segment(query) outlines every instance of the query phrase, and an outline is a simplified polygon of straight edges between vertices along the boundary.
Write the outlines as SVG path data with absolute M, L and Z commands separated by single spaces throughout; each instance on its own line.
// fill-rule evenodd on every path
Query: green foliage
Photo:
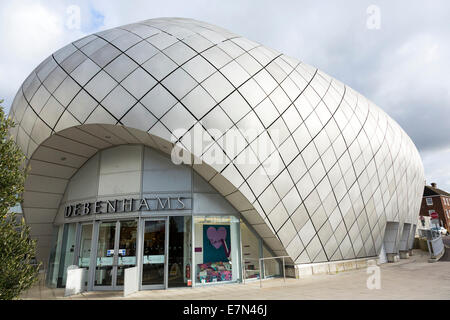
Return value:
M 25 158 L 22 152 L 10 137 L 9 131 L 14 125 L 12 120 L 6 118 L 2 107 L 0 105 L 0 299 L 15 299 L 25 290 L 29 289 L 33 285 L 37 279 L 39 265 L 32 265 L 32 261 L 35 256 L 36 244 L 35 240 L 30 240 L 30 230 L 23 218 L 19 218 L 16 213 L 10 212 L 10 208 L 14 206 L 21 201 L 21 195 L 24 189 L 24 184 L 26 172 L 23 168 Z
M 40 265 L 33 265 L 32 260 L 35 254 L 36 242 L 29 237 L 29 228 L 25 223 L 24 219 L 17 219 L 16 214 L 10 214 L 0 219 L 0 226 L 0 299 L 6 299 L 8 300 L 17 298 L 23 291 L 28 289 L 36 282 Z
M 2 106 L 0 105 L 0 218 L 1 217 L 5 216 L 11 208 L 21 201 L 20 196 L 24 189 L 25 173 L 22 168 L 24 163 L 24 155 L 15 143 L 11 138 L 9 132 L 10 128 L 14 127 L 14 123 L 11 119 L 6 117 Z M 1 104 L 4 100 L 0 100 L 0 104 Z

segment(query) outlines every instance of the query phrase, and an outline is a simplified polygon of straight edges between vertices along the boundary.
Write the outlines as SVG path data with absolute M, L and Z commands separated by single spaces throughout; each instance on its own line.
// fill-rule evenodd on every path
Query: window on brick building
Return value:
M 430 205 L 434 205 L 433 204 L 432 198 L 426 198 L 426 204 L 430 206 Z

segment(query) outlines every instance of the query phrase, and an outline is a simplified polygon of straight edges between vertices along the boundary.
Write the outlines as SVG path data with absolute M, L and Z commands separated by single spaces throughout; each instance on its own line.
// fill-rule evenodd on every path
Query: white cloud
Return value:
M 56 15 L 49 10 L 38 3 L 30 3 L 28 4 L 20 3 L 16 5 L 10 4 L 4 11 L 2 19 L 4 27 L 9 26 L 8 31 L 3 36 L 4 41 L 9 44 L 8 49 L 14 52 L 15 57 L 19 59 L 26 60 L 31 59 L 35 56 L 40 56 L 48 52 L 46 45 L 58 42 L 63 33 L 63 22 L 60 16 Z
M 65 6 L 61 3 L 55 3 L 51 5 L 45 5 L 39 2 L 29 0 L 27 1 L 11 1 L 0 4 L 0 39 L 2 39 L 2 50 L 0 50 L 0 96 L 5 99 L 5 105 L 8 110 L 17 90 L 32 70 L 42 61 L 48 56 L 63 46 L 85 35 L 79 30 L 67 30 L 65 26 Z
M 428 185 L 433 182 L 437 183 L 438 187 L 448 192 L 450 191 L 450 161 L 448 161 L 450 158 L 450 148 L 447 149 L 437 150 L 421 153 L 422 160 L 425 168 L 426 168 L 426 180 Z
M 436 34 L 424 33 L 415 34 L 404 42 L 400 42 L 397 48 L 389 54 L 385 55 L 380 68 L 381 69 L 377 76 L 379 85 L 377 95 L 387 103 L 395 105 L 399 101 L 404 98 L 401 94 L 416 95 L 430 95 L 447 86 L 447 80 L 448 76 L 445 71 L 450 69 L 450 63 L 447 58 L 450 56 L 450 47 L 445 40 L 445 36 Z
M 61 47 L 85 35 L 100 30 L 155 17 L 188 17 L 212 23 L 313 65 L 359 91 L 382 108 L 398 122 L 412 138 L 421 152 L 428 182 L 435 181 L 444 189 L 450 190 L 450 131 L 447 126 L 450 115 L 450 96 L 448 76 L 446 70 L 450 70 L 450 25 L 448 21 L 449 2 L 445 0 L 425 2 L 420 0 L 398 1 L 379 0 L 373 1 L 347 0 L 345 6 L 335 1 L 319 2 L 313 0 L 276 2 L 264 0 L 243 1 L 200 0 L 156 1 L 146 0 L 124 1 L 98 0 L 94 1 L 84 0 L 25 0 L 21 1 L 5 0 L 0 2 L 0 38 L 2 42 L 0 53 L 0 96 L 7 99 L 5 106 L 9 107 L 16 91 L 27 76 L 41 61 Z M 67 16 L 67 7 L 75 3 L 81 10 L 81 30 L 70 30 L 65 27 Z M 372 2 L 380 8 L 381 29 L 368 31 L 366 24 L 368 16 L 366 10 Z M 97 15 L 105 16 L 100 22 L 94 21 Z

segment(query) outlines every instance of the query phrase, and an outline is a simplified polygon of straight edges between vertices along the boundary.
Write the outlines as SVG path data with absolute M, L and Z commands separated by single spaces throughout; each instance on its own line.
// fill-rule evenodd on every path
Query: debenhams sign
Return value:
M 137 199 L 131 198 L 119 200 L 118 199 L 92 202 L 80 203 L 73 205 L 65 206 L 64 215 L 67 218 L 93 214 L 114 213 L 140 211 L 171 210 L 177 210 L 190 209 L 190 198 L 182 197 L 157 197 L 153 198 L 147 198 Z

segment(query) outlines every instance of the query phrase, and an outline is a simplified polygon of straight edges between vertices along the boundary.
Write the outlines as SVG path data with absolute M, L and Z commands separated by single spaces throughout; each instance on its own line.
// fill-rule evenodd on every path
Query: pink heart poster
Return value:
M 222 246 L 222 242 L 226 240 L 227 235 L 227 231 L 224 227 L 220 227 L 217 229 L 212 226 L 207 229 L 207 234 L 208 238 L 213 246 L 217 249 L 218 249 Z
M 204 262 L 212 262 L 227 261 L 230 254 L 230 227 L 227 225 L 204 225 L 203 239 L 204 247 Z

